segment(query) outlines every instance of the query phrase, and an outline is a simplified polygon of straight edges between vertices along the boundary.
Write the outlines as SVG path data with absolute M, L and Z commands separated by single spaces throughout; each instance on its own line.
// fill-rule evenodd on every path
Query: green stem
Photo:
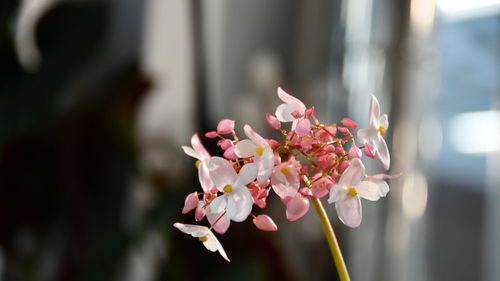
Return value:
M 323 229 L 325 235 L 328 241 L 329 247 L 335 263 L 337 271 L 339 275 L 341 281 L 350 281 L 350 278 L 338 243 L 332 227 L 329 220 L 327 215 L 320 200 L 317 198 L 311 196 L 310 198 L 312 202 L 320 219 Z

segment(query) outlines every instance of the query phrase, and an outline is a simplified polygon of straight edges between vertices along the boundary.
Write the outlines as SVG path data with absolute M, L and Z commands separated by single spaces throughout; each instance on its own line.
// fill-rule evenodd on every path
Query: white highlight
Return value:
M 448 129 L 451 144 L 454 149 L 460 153 L 470 154 L 471 153 L 484 153 L 500 151 L 500 111 L 495 111 L 485 111 L 461 113 L 453 117 L 450 122 Z
M 437 0 L 437 7 L 441 14 L 448 20 L 465 20 L 475 18 L 490 16 L 500 13 L 500 0 Z

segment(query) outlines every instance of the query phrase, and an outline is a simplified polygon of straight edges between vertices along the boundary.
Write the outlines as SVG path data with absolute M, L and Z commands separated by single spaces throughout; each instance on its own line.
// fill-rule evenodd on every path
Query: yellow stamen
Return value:
M 386 129 L 385 126 L 380 126 L 378 130 L 380 133 L 380 134 L 384 135 L 386 133 Z
M 199 168 L 200 164 L 201 166 L 201 162 L 202 161 L 198 160 L 194 162 L 196 163 L 195 164 L 196 168 Z
M 289 171 L 288 167 L 284 167 L 280 169 L 280 172 L 284 174 L 284 175 L 288 175 Z
M 199 240 L 202 242 L 206 242 L 208 239 L 208 237 L 206 236 L 203 236 L 199 237 Z
M 356 196 L 357 196 L 358 193 L 357 192 L 355 188 L 356 187 L 350 187 L 347 191 L 349 195 L 353 197 Z
M 262 155 L 264 151 L 264 147 L 262 146 L 258 146 L 255 148 L 255 152 L 260 156 Z
M 227 193 L 232 191 L 232 185 L 228 184 L 226 184 L 223 188 L 224 192 L 225 192 Z

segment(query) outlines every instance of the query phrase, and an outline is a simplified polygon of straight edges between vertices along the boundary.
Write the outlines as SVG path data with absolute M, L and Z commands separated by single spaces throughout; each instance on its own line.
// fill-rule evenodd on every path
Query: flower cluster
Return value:
M 322 198 L 329 194 L 328 203 L 334 203 L 339 220 L 349 227 L 357 227 L 361 224 L 362 212 L 360 198 L 374 201 L 386 196 L 390 188 L 384 180 L 397 176 L 381 174 L 370 176 L 365 175 L 365 168 L 361 160 L 363 154 L 368 157 L 378 159 L 386 170 L 390 167 L 390 157 L 386 143 L 383 137 L 388 127 L 388 119 L 386 114 L 381 115 L 379 104 L 375 96 L 371 97 L 368 128 L 360 129 L 356 134 L 350 131 L 357 128 L 357 124 L 347 117 L 336 123 L 324 125 L 314 116 L 314 107 L 308 108 L 298 99 L 278 87 L 278 97 L 284 102 L 276 108 L 275 115 L 265 114 L 268 125 L 282 134 L 284 140 L 265 139 L 248 125 L 243 127 L 246 138 L 241 140 L 234 131 L 235 121 L 227 119 L 220 121 L 216 131 L 206 132 L 205 137 L 218 139 L 218 146 L 224 151 L 223 157 L 211 156 L 203 146 L 197 133 L 191 137 L 191 147 L 183 146 L 184 152 L 197 160 L 198 176 L 202 191 L 189 194 L 186 198 L 182 214 L 194 210 L 196 222 L 206 217 L 211 227 L 178 223 L 173 226 L 184 232 L 200 239 L 209 250 L 218 251 L 225 259 L 229 260 L 223 248 L 212 231 L 222 234 L 228 230 L 231 221 L 241 222 L 251 216 L 256 227 L 265 231 L 275 231 L 279 228 L 267 214 L 256 215 L 252 213 L 253 204 L 264 210 L 266 206 L 266 199 L 273 192 L 279 196 L 285 207 L 287 220 L 294 221 L 305 215 L 309 209 L 309 197 Z M 282 124 L 292 122 L 290 130 L 283 129 Z

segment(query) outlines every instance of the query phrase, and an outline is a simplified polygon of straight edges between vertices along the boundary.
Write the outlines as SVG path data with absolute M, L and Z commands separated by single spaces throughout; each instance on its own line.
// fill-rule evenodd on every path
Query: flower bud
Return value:
M 273 115 L 272 114 L 266 113 L 266 120 L 269 126 L 274 129 L 280 129 L 281 125 L 280 121 Z
M 357 124 L 353 121 L 350 119 L 346 117 L 342 119 L 341 122 L 342 125 L 347 128 L 357 128 Z
M 296 131 L 298 135 L 307 135 L 310 133 L 311 129 L 311 124 L 309 120 L 307 119 L 302 119 L 298 121 L 295 131 Z
M 233 120 L 228 119 L 224 119 L 220 121 L 219 122 L 217 126 L 217 133 L 220 134 L 230 134 L 234 129 L 235 121 Z
M 362 157 L 362 151 L 357 146 L 353 144 L 349 150 L 348 156 L 352 158 L 352 159 L 357 158 L 359 158 L 358 159 Z
M 257 216 L 253 219 L 253 222 L 256 226 L 259 229 L 265 231 L 276 231 L 279 229 L 278 228 L 274 222 L 269 216 L 262 214 Z
M 219 142 L 220 147 L 224 150 L 226 150 L 231 147 L 234 146 L 233 142 L 229 139 L 225 139 Z
M 198 206 L 199 198 L 198 200 L 197 192 L 193 192 L 193 193 L 188 194 L 185 200 L 184 209 L 183 207 L 182 214 L 185 214 L 194 209 Z
M 300 218 L 306 214 L 309 208 L 309 200 L 301 194 L 297 193 L 295 196 L 287 200 L 286 205 L 286 216 L 289 221 L 294 221 Z
M 210 138 L 216 138 L 217 136 L 217 132 L 215 131 L 212 131 L 205 133 L 205 137 Z
M 365 143 L 364 147 L 363 151 L 364 150 L 365 155 L 371 158 L 375 158 L 375 148 L 373 144 L 369 143 Z
M 306 109 L 305 114 L 308 118 L 309 117 L 313 115 L 314 113 L 314 106 L 310 107 L 312 108 Z

